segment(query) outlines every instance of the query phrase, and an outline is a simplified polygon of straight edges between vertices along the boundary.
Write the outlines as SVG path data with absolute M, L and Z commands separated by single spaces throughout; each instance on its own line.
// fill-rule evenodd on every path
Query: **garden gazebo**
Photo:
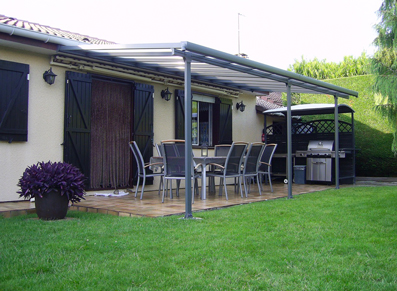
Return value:
M 307 93 L 326 94 L 334 97 L 335 109 L 335 116 L 338 116 L 338 98 L 358 97 L 358 93 L 354 91 L 257 62 L 189 42 L 181 42 L 177 43 L 139 44 L 93 45 L 60 46 L 58 53 L 54 58 L 65 58 L 96 59 L 107 63 L 125 67 L 136 72 L 142 80 L 153 82 L 165 81 L 170 84 L 184 84 L 185 96 L 191 96 L 193 88 L 197 83 L 221 94 L 237 97 L 240 91 L 251 92 L 253 96 L 266 94 L 270 92 L 287 92 L 287 123 L 288 133 L 287 138 L 288 182 L 288 197 L 292 199 L 292 172 L 291 93 Z M 185 98 L 185 121 L 186 157 L 191 156 L 192 149 L 191 136 L 191 98 Z M 190 176 L 191 158 L 186 158 L 186 208 L 185 218 L 192 218 L 191 183 Z M 164 76 L 162 80 L 158 80 L 158 74 Z M 336 117 L 335 128 L 338 122 Z M 339 145 L 335 144 L 337 150 Z

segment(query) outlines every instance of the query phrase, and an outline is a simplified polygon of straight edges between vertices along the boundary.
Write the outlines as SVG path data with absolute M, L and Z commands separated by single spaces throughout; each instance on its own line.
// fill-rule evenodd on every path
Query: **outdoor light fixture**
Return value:
M 54 84 L 55 80 L 55 79 L 57 75 L 52 72 L 52 68 L 48 69 L 50 70 L 44 72 L 43 77 L 44 81 L 50 85 Z
M 172 93 L 168 90 L 168 86 L 166 90 L 162 90 L 161 93 L 161 97 L 167 101 L 169 101 L 171 99 Z
M 236 106 L 237 110 L 240 110 L 242 113 L 245 109 L 246 105 L 243 104 L 243 101 L 241 101 L 237 103 Z
M 207 157 L 208 155 L 208 147 L 207 143 L 203 143 L 205 144 L 202 144 L 201 149 L 201 156 L 203 157 Z

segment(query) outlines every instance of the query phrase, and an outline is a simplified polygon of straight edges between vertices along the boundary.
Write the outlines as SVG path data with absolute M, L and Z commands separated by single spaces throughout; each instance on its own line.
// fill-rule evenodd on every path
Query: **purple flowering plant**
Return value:
M 85 193 L 84 187 L 85 177 L 78 168 L 68 163 L 62 162 L 50 162 L 39 162 L 36 164 L 27 167 L 24 172 L 17 185 L 21 190 L 17 192 L 19 196 L 28 199 L 36 197 L 43 197 L 43 194 L 47 193 L 53 190 L 60 192 L 61 195 L 66 195 L 71 202 L 80 202 Z

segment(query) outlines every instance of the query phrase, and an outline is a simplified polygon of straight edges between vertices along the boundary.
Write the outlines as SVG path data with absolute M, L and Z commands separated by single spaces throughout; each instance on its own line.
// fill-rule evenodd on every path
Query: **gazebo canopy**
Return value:
M 291 112 L 294 116 L 301 115 L 310 115 L 331 114 L 335 114 L 335 104 L 302 104 L 298 105 L 291 106 Z M 286 116 L 288 108 L 286 107 L 280 107 L 282 108 L 270 109 L 262 112 L 267 115 L 274 115 L 272 114 L 278 115 L 282 114 L 282 115 Z M 338 104 L 338 113 L 354 113 L 354 110 L 349 106 L 345 104 Z
M 161 75 L 171 79 L 167 80 L 172 84 L 172 78 L 184 80 L 184 60 L 188 58 L 191 62 L 191 81 L 214 86 L 228 90 L 247 91 L 259 96 L 271 92 L 286 92 L 286 84 L 291 85 L 291 91 L 298 93 L 318 93 L 347 98 L 351 96 L 358 96 L 357 92 L 298 74 L 280 69 L 247 59 L 202 46 L 189 42 L 181 42 L 179 43 L 142 44 L 89 45 L 67 46 L 60 46 L 59 53 L 64 54 L 99 60 L 115 64 Z

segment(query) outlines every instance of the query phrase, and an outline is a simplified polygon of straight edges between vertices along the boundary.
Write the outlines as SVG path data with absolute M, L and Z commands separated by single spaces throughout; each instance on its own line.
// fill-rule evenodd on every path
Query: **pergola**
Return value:
M 142 44 L 94 45 L 60 46 L 58 54 L 66 56 L 78 56 L 85 59 L 96 60 L 124 67 L 144 74 L 148 81 L 156 79 L 150 74 L 161 75 L 168 83 L 184 81 L 185 96 L 191 96 L 192 84 L 214 88 L 223 94 L 238 95 L 239 91 L 249 92 L 255 95 L 261 95 L 271 92 L 287 92 L 287 122 L 288 134 L 287 138 L 288 148 L 287 158 L 288 166 L 288 197 L 292 199 L 292 151 L 291 142 L 292 138 L 291 131 L 291 92 L 300 93 L 323 94 L 334 96 L 335 108 L 335 128 L 338 129 L 338 97 L 347 98 L 351 96 L 358 97 L 358 92 L 337 86 L 311 78 L 260 63 L 189 42 L 182 42 L 178 43 Z M 192 218 L 191 181 L 191 156 L 192 152 L 191 131 L 191 98 L 185 98 L 185 137 L 186 195 L 185 218 Z M 336 141 L 335 151 L 339 151 L 339 145 Z M 337 136 L 337 129 L 334 136 Z M 339 188 L 338 181 L 336 187 Z

